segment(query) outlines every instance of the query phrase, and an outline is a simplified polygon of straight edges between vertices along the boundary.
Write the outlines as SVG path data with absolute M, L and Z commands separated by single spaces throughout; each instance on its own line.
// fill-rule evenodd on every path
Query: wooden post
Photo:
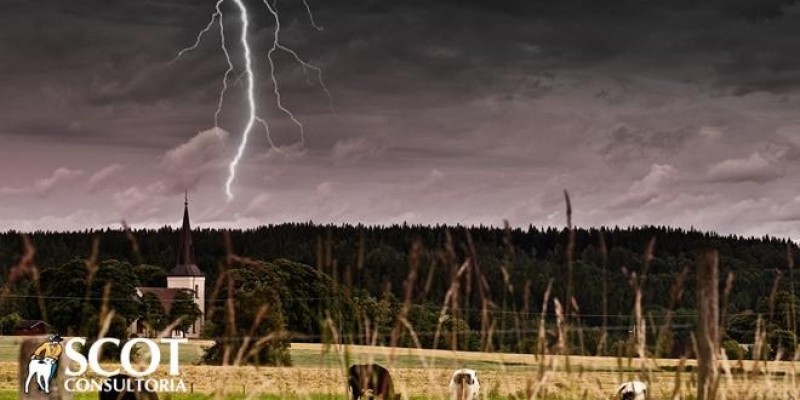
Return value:
M 31 356 L 36 349 L 48 339 L 45 337 L 31 337 L 23 340 L 20 347 L 18 372 L 19 371 L 18 399 L 23 400 L 71 400 L 72 396 L 70 392 L 66 390 L 64 385 L 65 373 L 68 361 L 64 352 L 61 353 L 56 376 L 50 383 L 50 393 L 46 394 L 38 388 L 34 377 L 28 385 L 28 392 L 26 395 L 24 386 L 28 376 L 28 369 Z
M 698 373 L 697 394 L 697 400 L 715 400 L 719 377 L 718 366 L 719 342 L 719 305 L 718 254 L 716 250 L 703 250 L 696 257 L 697 273 L 697 297 L 698 323 L 696 332 Z

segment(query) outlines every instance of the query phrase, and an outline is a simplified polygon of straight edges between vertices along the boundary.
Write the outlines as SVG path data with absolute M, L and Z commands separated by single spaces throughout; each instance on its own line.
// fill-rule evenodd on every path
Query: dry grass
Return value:
M 480 310 L 480 352 L 352 345 L 345 346 L 293 343 L 290 351 L 295 367 L 260 367 L 240 365 L 250 340 L 256 340 L 261 345 L 276 332 L 261 338 L 247 336 L 241 348 L 225 347 L 224 366 L 193 365 L 209 342 L 195 341 L 181 358 L 181 377 L 192 392 L 217 398 L 244 397 L 248 399 L 268 395 L 290 398 L 309 398 L 321 395 L 342 396 L 346 391 L 346 367 L 354 363 L 379 363 L 391 371 L 396 391 L 408 398 L 447 399 L 448 380 L 454 368 L 471 367 L 479 372 L 482 393 L 493 399 L 508 398 L 575 400 L 610 400 L 620 382 L 636 379 L 647 381 L 649 399 L 694 399 L 697 393 L 698 361 L 654 358 L 647 350 L 643 302 L 648 268 L 655 251 L 655 239 L 649 241 L 640 274 L 624 269 L 635 294 L 634 313 L 635 326 L 631 342 L 636 358 L 595 357 L 567 355 L 575 345 L 570 338 L 569 331 L 577 332 L 579 349 L 584 350 L 579 306 L 573 295 L 573 269 L 575 241 L 569 194 L 565 192 L 569 235 L 565 255 L 567 293 L 551 296 L 552 278 L 544 294 L 539 321 L 537 355 L 496 353 L 493 337 L 500 327 L 491 312 L 499 308 L 508 310 L 507 296 L 515 294 L 508 270 L 515 253 L 509 237 L 505 238 L 506 254 L 501 269 L 504 285 L 502 299 L 492 299 L 490 285 L 478 262 L 479 258 L 469 230 L 465 230 L 466 254 L 463 259 L 457 257 L 452 237 L 448 230 L 444 247 L 444 267 L 451 269 L 451 282 L 441 307 L 440 318 L 434 333 L 437 344 L 445 314 L 461 319 L 471 307 Z M 711 350 L 704 353 L 697 351 L 696 338 L 694 354 L 704 354 L 712 371 L 721 369 L 718 392 L 708 400 L 797 399 L 800 393 L 796 388 L 796 365 L 792 362 L 717 362 L 714 349 L 719 347 L 719 317 L 715 314 L 707 320 L 713 332 L 705 336 Z M 422 244 L 414 240 L 409 255 L 409 272 L 405 284 L 405 295 L 391 332 L 391 343 L 396 344 L 401 333 L 409 333 L 419 348 L 415 328 L 407 318 L 415 298 L 424 298 L 430 288 L 430 275 L 422 293 L 415 293 L 416 282 L 425 280 L 418 274 Z M 225 306 L 226 336 L 236 336 L 236 312 L 233 301 L 233 280 L 228 273 L 236 262 L 245 265 L 253 261 L 231 253 L 230 235 L 225 234 L 228 255 L 211 293 L 212 302 L 227 288 L 228 294 Z M 38 295 L 41 309 L 45 313 L 31 244 L 26 241 L 26 252 L 19 264 L 13 268 L 8 282 L 13 283 L 24 277 L 31 281 Z M 671 328 L 669 319 L 681 296 L 688 268 L 676 276 L 665 325 L 652 327 L 658 344 Z M 330 230 L 326 242 L 318 241 L 317 267 L 322 272 L 338 278 L 337 261 L 332 258 Z M 0 342 L 0 392 L 17 390 L 17 361 L 5 361 Z M 602 234 L 599 238 L 603 262 L 603 315 L 601 344 L 606 340 L 607 286 L 607 250 Z M 364 325 L 365 337 L 375 339 L 373 322 L 364 315 L 357 315 L 358 323 Z M 555 322 L 557 342 L 548 349 L 544 330 Z M 86 263 L 90 281 L 96 269 L 97 243 Z M 335 343 L 340 343 L 338 329 L 329 316 L 326 322 Z M 346 267 L 343 291 L 350 294 L 352 271 Z M 364 241 L 362 235 L 356 269 L 364 268 Z M 528 310 L 530 282 L 525 282 L 525 315 L 539 310 Z M 108 325 L 110 312 L 105 300 L 99 318 Z M 780 273 L 770 296 L 771 316 Z M 162 365 L 152 378 L 166 377 L 166 366 Z M 515 314 L 514 326 L 521 340 L 520 317 Z M 733 276 L 729 276 L 723 303 L 727 302 Z M 260 325 L 263 307 L 253 323 L 253 327 Z M 764 340 L 765 331 L 757 327 L 756 336 Z M 548 307 L 552 307 L 555 319 L 549 318 Z M 457 337 L 453 335 L 451 342 L 455 348 Z M 108 299 L 108 286 L 102 298 Z M 512 302 L 510 312 L 517 314 Z M 715 291 L 712 300 L 720 298 Z
M 394 356 L 420 360 L 417 365 L 389 366 L 398 391 L 410 397 L 447 398 L 447 382 L 455 365 L 483 366 L 478 368 L 483 392 L 502 397 L 524 393 L 532 382 L 538 384 L 540 380 L 538 373 L 539 364 L 533 355 L 468 352 L 456 352 L 443 350 L 395 349 Z M 257 393 L 301 397 L 320 394 L 345 394 L 345 371 L 339 366 L 317 366 L 277 367 L 181 365 L 182 380 L 197 393 L 228 395 Z M 672 399 L 675 389 L 675 372 L 680 360 L 659 359 L 647 361 L 649 366 L 658 366 L 647 376 L 640 376 L 641 367 L 639 359 L 619 359 L 611 357 L 569 357 L 570 371 L 565 368 L 566 357 L 553 356 L 553 369 L 547 371 L 541 381 L 542 398 L 593 399 L 608 399 L 620 381 L 643 378 L 650 382 L 651 399 Z M 789 398 L 798 394 L 794 382 L 792 362 L 768 362 L 767 367 L 768 374 L 751 375 L 743 374 L 722 375 L 720 398 L 752 398 L 756 397 Z M 389 347 L 347 346 L 350 362 L 366 362 L 385 359 L 393 351 Z M 15 390 L 17 383 L 17 362 L 3 361 L 0 365 L 0 390 Z M 692 397 L 695 391 L 693 373 L 684 373 L 677 398 Z M 320 359 L 331 356 L 323 353 L 324 346 L 317 344 L 294 343 L 293 351 L 318 354 Z M 743 367 L 746 372 L 753 369 L 752 361 L 732 368 Z M 166 376 L 166 367 L 161 367 L 155 377 Z M 688 360 L 686 366 L 697 365 L 694 361 Z

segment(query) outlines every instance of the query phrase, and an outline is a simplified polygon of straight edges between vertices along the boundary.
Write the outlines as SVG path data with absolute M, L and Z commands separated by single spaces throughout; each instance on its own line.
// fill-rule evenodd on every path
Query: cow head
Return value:
M 628 392 L 623 392 L 621 395 L 621 400 L 634 400 L 636 396 L 636 394 L 632 391 L 626 391 Z
M 639 381 L 629 381 L 631 382 L 626 382 L 620 385 L 617 394 L 617 400 L 647 400 L 647 388 L 646 383 Z

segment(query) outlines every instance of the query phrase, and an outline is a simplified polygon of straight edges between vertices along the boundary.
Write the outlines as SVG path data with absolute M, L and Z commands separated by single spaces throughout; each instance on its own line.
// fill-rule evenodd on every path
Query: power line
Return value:
M 114 297 L 53 296 L 51 295 L 47 296 L 25 295 L 10 294 L 2 297 L 11 298 L 17 298 L 28 299 L 26 298 L 41 299 L 77 300 L 86 301 L 94 300 L 120 302 L 141 303 L 142 299 L 136 298 Z M 287 303 L 303 301 L 323 301 L 338 300 L 342 298 L 331 296 L 324 297 L 300 297 L 282 298 L 281 301 Z M 492 309 L 490 312 L 494 314 L 511 314 L 541 317 L 541 312 L 531 312 L 523 313 L 519 311 Z M 433 304 L 412 304 L 412 306 L 420 307 L 437 310 L 441 310 L 442 306 Z M 219 303 L 223 304 L 228 300 L 225 298 L 218 298 L 216 299 L 207 299 L 205 303 Z M 482 308 L 471 308 L 459 307 L 457 311 L 464 311 L 475 312 L 482 311 Z M 576 316 L 581 318 L 600 317 L 605 315 L 599 314 L 577 314 Z M 626 318 L 632 316 L 621 314 L 608 314 L 604 316 L 621 317 Z M 555 312 L 548 312 L 546 316 L 556 316 Z M 452 307 L 447 309 L 452 311 Z M 395 303 L 400 305 L 403 303 Z
M 45 296 L 14 294 L 7 294 L 0 297 L 0 301 L 4 298 L 35 299 L 43 299 L 74 300 L 89 301 L 94 300 L 119 302 L 140 303 L 144 300 L 140 298 L 114 297 L 78 296 L 55 296 L 51 295 Z M 315 297 L 298 297 L 282 298 L 281 301 L 287 303 L 297 302 L 320 301 L 347 300 L 342 298 L 334 296 L 319 296 Z M 541 312 L 532 311 L 524 313 L 519 311 L 490 308 L 490 314 L 514 315 L 534 317 L 541 317 Z M 575 313 L 572 317 L 564 317 L 568 319 L 576 318 L 580 319 L 589 318 L 609 317 L 622 318 L 633 318 L 632 314 L 585 314 Z M 673 320 L 685 317 L 695 317 L 699 314 L 695 311 L 687 312 L 683 310 L 680 314 L 673 313 L 671 317 Z M 412 306 L 438 310 L 442 309 L 442 305 L 430 304 L 412 304 Z M 459 307 L 456 311 L 475 312 L 483 311 L 483 308 L 467 307 Z M 787 313 L 775 311 L 773 312 L 766 312 L 752 313 L 755 315 L 768 316 L 783 315 Z M 218 303 L 222 304 L 228 300 L 225 298 L 217 298 L 215 299 L 207 299 L 205 303 Z M 647 320 L 651 318 L 662 319 L 666 319 L 666 314 L 650 315 Z M 546 312 L 545 316 L 555 316 L 556 312 Z M 452 307 L 448 307 L 449 312 L 453 311 Z M 730 314 L 729 317 L 742 314 Z M 403 303 L 395 303 L 399 306 Z

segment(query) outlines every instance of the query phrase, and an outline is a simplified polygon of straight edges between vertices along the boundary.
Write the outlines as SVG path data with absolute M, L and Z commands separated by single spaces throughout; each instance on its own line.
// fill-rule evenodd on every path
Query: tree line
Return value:
M 730 274 L 733 279 L 725 300 L 723 328 L 728 349 L 735 353 L 740 344 L 754 344 L 760 329 L 767 333 L 764 353 L 795 350 L 797 321 L 794 268 L 798 255 L 791 241 L 769 237 L 749 238 L 665 227 L 585 229 L 469 227 L 459 226 L 335 226 L 304 223 L 274 225 L 244 230 L 193 230 L 197 265 L 207 276 L 207 336 L 218 340 L 218 346 L 206 355 L 209 362 L 227 362 L 224 345 L 248 348 L 232 354 L 250 362 L 290 363 L 284 350 L 289 340 L 328 341 L 500 351 L 531 352 L 554 346 L 558 340 L 557 317 L 553 301 L 558 300 L 570 329 L 566 342 L 570 352 L 614 354 L 629 352 L 636 277 L 647 276 L 642 282 L 642 301 L 648 325 L 649 352 L 678 357 L 691 351 L 691 334 L 696 319 L 693 275 L 694 253 L 710 247 L 719 251 L 721 288 Z M 143 315 L 158 328 L 173 317 L 159 310 L 152 298 L 133 308 L 125 299 L 134 286 L 165 286 L 166 273 L 177 260 L 178 230 L 167 227 L 154 230 L 107 230 L 71 232 L 0 233 L 0 266 L 5 290 L 0 315 L 16 314 L 22 318 L 44 318 L 60 329 L 82 331 L 104 309 L 102 304 L 59 297 L 103 297 L 103 287 L 86 284 L 87 275 L 76 274 L 86 263 L 75 259 L 94 257 L 108 275 L 96 279 L 114 281 L 108 306 L 120 319 L 118 325 Z M 25 237 L 35 250 L 32 260 L 40 272 L 39 280 L 14 276 L 25 254 Z M 254 348 L 252 337 L 264 337 L 278 331 L 285 332 Z M 82 320 L 59 321 L 61 315 L 82 315 Z M 542 310 L 546 306 L 544 335 L 539 333 Z M 657 328 L 669 322 L 670 330 Z

